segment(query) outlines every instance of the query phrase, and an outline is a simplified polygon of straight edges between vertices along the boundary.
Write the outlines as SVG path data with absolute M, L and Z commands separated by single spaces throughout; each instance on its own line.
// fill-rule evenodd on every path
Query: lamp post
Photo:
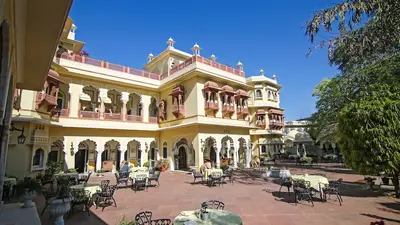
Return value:
M 22 129 L 19 129 L 14 126 L 14 123 L 12 123 L 10 124 L 11 128 L 8 130 L 13 131 L 21 131 L 21 135 L 19 135 L 17 139 L 19 145 L 20 144 L 24 144 L 24 143 L 26 139 L 25 135 L 24 134 L 24 127 L 23 125 Z
M 74 151 L 73 142 L 71 142 L 70 152 L 71 156 L 74 156 L 75 151 L 74 153 Z

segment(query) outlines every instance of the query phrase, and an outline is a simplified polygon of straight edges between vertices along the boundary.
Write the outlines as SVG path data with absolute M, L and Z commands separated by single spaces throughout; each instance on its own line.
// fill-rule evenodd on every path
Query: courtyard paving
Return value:
M 363 176 L 357 175 L 346 169 L 331 165 L 311 168 L 298 168 L 293 165 L 286 165 L 292 174 L 317 173 L 325 173 L 329 180 L 344 178 L 343 193 L 343 205 L 339 206 L 338 202 L 332 200 L 325 203 L 315 201 L 315 208 L 306 202 L 294 206 L 293 195 L 288 196 L 285 189 L 279 199 L 278 192 L 280 186 L 271 179 L 267 180 L 244 172 L 235 172 L 234 179 L 234 185 L 226 184 L 220 187 L 211 188 L 201 185 L 192 185 L 193 177 L 183 172 L 166 172 L 161 174 L 161 186 L 157 188 L 150 188 L 146 191 L 135 192 L 130 189 L 120 189 L 114 194 L 117 202 L 117 207 L 109 207 L 104 210 L 91 208 L 92 215 L 88 216 L 84 213 L 76 213 L 66 220 L 66 224 L 77 225 L 105 224 L 112 225 L 117 224 L 124 216 L 131 221 L 138 212 L 147 210 L 153 212 L 153 218 L 169 218 L 173 220 L 181 211 L 198 209 L 201 203 L 207 200 L 215 199 L 225 202 L 225 209 L 240 215 L 245 225 L 267 225 L 272 224 L 281 225 L 322 224 L 331 225 L 370 224 L 370 222 L 382 219 L 385 220 L 385 224 L 400 224 L 400 201 L 387 196 L 381 191 L 375 191 L 365 190 L 365 185 L 355 182 L 363 179 Z M 104 179 L 108 179 L 115 183 L 115 178 L 111 173 L 103 177 L 92 177 L 88 183 L 99 183 Z M 43 225 L 52 224 L 47 211 L 41 218 Z M 43 197 L 37 197 L 36 202 L 40 213 L 44 203 Z

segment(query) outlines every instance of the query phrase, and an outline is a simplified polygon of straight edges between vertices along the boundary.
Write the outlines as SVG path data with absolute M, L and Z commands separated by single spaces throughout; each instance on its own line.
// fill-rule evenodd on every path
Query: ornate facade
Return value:
M 79 171 L 119 168 L 119 161 L 126 160 L 135 165 L 164 158 L 171 162 L 171 170 L 201 166 L 205 158 L 211 159 L 219 167 L 222 158 L 229 158 L 234 167 L 243 166 L 248 167 L 252 156 L 264 153 L 279 153 L 282 149 L 282 140 L 284 121 L 283 109 L 279 107 L 280 86 L 275 75 L 271 78 L 265 77 L 262 69 L 257 76 L 246 76 L 240 61 L 235 69 L 218 62 L 213 54 L 209 59 L 200 55 L 200 47 L 195 43 L 190 54 L 176 48 L 173 38 L 168 39 L 166 49 L 156 56 L 149 54 L 147 64 L 140 70 L 92 58 L 81 52 L 84 43 L 75 40 L 76 27 L 69 18 L 66 24 L 48 76 L 41 91 L 16 90 L 13 119 L 16 125 L 25 127 L 28 137 L 26 143 L 22 145 L 16 143 L 17 133 L 11 136 L 9 144 L 7 173 L 21 177 L 29 172 L 43 170 L 47 161 L 63 161 L 68 168 L 75 168 Z M 24 161 L 23 166 L 10 163 L 22 157 Z

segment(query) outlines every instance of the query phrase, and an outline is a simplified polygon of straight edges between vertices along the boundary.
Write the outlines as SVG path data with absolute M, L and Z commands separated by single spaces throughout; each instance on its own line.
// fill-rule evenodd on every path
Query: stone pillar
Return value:
M 250 162 L 252 159 L 252 151 L 250 143 L 252 142 L 249 141 L 247 145 L 247 148 L 243 150 L 246 152 L 246 158 L 245 156 L 246 163 L 245 167 L 248 168 L 250 168 Z
M 239 146 L 235 146 L 233 152 L 234 150 L 233 155 L 233 164 L 234 168 L 237 168 L 238 156 L 237 158 L 238 154 Z
M 141 143 L 141 148 L 142 152 L 141 153 L 140 166 L 143 166 L 144 163 L 148 161 L 148 153 L 150 146 L 147 146 L 147 150 L 146 147 L 146 142 L 144 141 L 139 142 Z
M 127 161 L 127 158 L 125 158 L 125 153 L 129 150 L 122 150 L 122 148 L 120 152 L 121 156 L 121 162 L 123 160 Z
M 107 96 L 108 90 L 103 88 L 102 88 L 100 88 L 99 91 L 99 97 L 101 102 L 100 103 L 100 107 L 99 111 L 100 115 L 100 119 L 103 120 L 104 118 L 105 109 L 105 105 L 104 101 L 109 97 Z
M 262 146 L 263 145 L 259 144 L 259 155 L 263 154 L 262 151 Z
M 172 149 L 170 156 L 170 171 L 175 171 L 175 159 L 174 161 L 175 156 L 174 158 L 175 154 L 174 149 Z
M 142 109 L 142 116 L 143 122 L 148 123 L 149 121 L 149 108 L 151 101 L 151 96 L 147 95 L 141 95 Z
M 80 96 L 83 92 L 83 85 L 71 83 L 70 82 L 69 87 L 70 101 L 69 100 L 70 106 L 69 104 L 70 109 L 69 116 L 70 117 L 76 118 L 80 116 L 78 116 L 78 112 L 80 109 Z
M 96 161 L 96 172 L 101 169 L 102 169 L 102 157 L 101 157 L 104 150 L 104 147 L 102 147 L 100 151 L 100 149 L 97 150 Z M 99 149 L 99 146 L 98 147 Z
M 121 94 L 122 108 L 121 112 L 122 120 L 125 121 L 126 121 L 127 110 L 126 105 L 129 100 L 129 93 L 127 92 L 122 92 Z
M 218 141 L 216 144 L 216 149 L 217 147 L 216 152 L 216 167 L 219 168 L 220 168 L 220 159 L 221 145 Z

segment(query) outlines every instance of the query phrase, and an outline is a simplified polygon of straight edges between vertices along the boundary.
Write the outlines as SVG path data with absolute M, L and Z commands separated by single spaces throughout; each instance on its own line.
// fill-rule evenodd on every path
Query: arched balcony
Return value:
M 205 98 L 205 103 L 204 107 L 206 111 L 206 115 L 209 113 L 214 114 L 218 111 L 219 107 L 219 102 L 218 93 L 220 89 L 216 83 L 211 81 L 207 81 L 204 85 L 203 93 Z
M 173 89 L 171 94 L 170 94 L 172 98 L 172 108 L 173 106 L 172 112 L 177 119 L 180 115 L 184 116 L 185 110 L 184 104 L 185 100 L 185 90 L 183 86 L 181 85 L 174 87 Z
M 82 92 L 79 97 L 80 101 L 79 114 L 78 112 L 79 118 L 90 119 L 99 119 L 100 115 L 99 110 L 100 105 L 98 104 L 100 103 L 99 98 L 99 90 L 96 88 L 92 86 L 85 86 Z
M 122 106 L 121 97 L 121 93 L 115 90 L 110 90 L 107 92 L 107 96 L 110 101 L 105 101 L 105 105 L 104 103 L 105 109 L 104 116 L 104 120 L 111 120 L 118 121 L 122 120 L 122 116 L 121 112 Z
M 241 89 L 237 90 L 236 93 L 235 98 L 236 102 L 236 106 L 237 114 L 238 118 L 241 117 L 244 119 L 248 114 L 248 99 L 249 97 L 247 92 Z
M 52 70 L 50 70 L 47 77 L 45 82 L 44 85 L 43 91 L 39 92 L 37 92 L 36 99 L 36 109 L 38 109 L 42 106 L 45 105 L 47 106 L 47 110 L 45 111 L 49 112 L 53 110 L 57 105 L 57 101 L 59 89 L 59 85 L 63 83 L 64 83 L 60 78 L 58 73 Z
M 263 127 L 264 128 L 266 124 L 265 118 L 266 114 L 265 110 L 261 109 L 258 109 L 256 112 L 256 126 L 261 127 Z
M 268 112 L 269 120 L 269 128 L 272 130 L 279 130 L 283 128 L 284 126 L 284 120 L 283 111 L 274 109 L 270 109 Z
M 221 88 L 221 92 L 222 108 L 222 112 L 230 117 L 234 112 L 235 111 L 234 106 L 234 99 L 235 93 L 232 87 L 228 85 L 226 85 Z
M 132 94 L 129 94 L 129 100 L 127 103 L 127 111 L 126 120 L 132 122 L 143 122 L 142 113 L 143 108 L 142 107 L 141 98 L 138 94 L 134 93 L 130 93 Z
M 158 114 L 158 110 L 157 103 L 156 99 L 153 96 L 151 99 L 151 102 L 149 106 L 149 123 L 157 123 L 158 121 L 158 117 L 157 119 Z

